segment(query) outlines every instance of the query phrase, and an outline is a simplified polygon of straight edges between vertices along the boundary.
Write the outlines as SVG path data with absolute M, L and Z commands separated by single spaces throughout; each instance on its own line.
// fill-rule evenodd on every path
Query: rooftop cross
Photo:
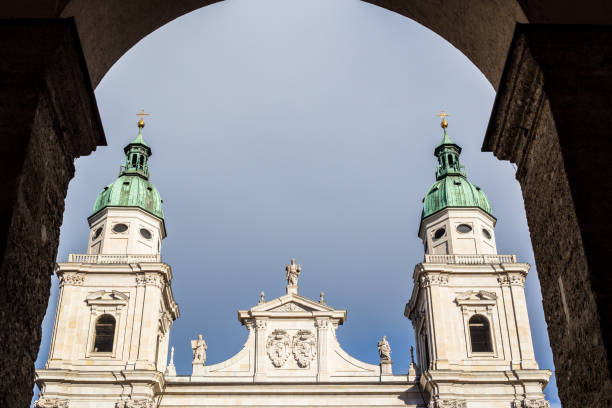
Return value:
M 145 125 L 144 118 L 144 116 L 148 116 L 150 114 L 146 113 L 145 112 L 143 108 L 141 112 L 136 114 L 138 116 L 140 116 L 140 120 L 138 122 L 138 127 L 142 129 Z
M 443 111 L 442 109 L 441 113 L 434 115 L 442 118 L 441 127 L 445 129 L 448 125 L 447 121 L 444 119 L 452 115 L 445 113 L 444 109 Z

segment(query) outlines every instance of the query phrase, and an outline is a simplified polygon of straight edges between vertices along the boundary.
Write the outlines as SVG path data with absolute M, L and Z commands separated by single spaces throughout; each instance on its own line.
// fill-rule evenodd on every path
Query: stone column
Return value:
M 255 367 L 255 372 L 254 381 L 262 380 L 266 378 L 265 368 L 266 350 L 266 335 L 267 320 L 257 319 L 255 322 L 256 337 L 255 348 L 256 346 Z
M 97 145 L 105 145 L 105 139 L 87 69 L 73 19 L 33 20 L 8 19 L 0 21 L 0 132 L 2 136 L 0 168 L 0 298 L 0 313 L 3 325 L 0 335 L 0 406 L 13 407 L 27 407 L 32 396 L 34 365 L 41 337 L 41 324 L 48 303 L 51 275 L 54 269 L 65 198 L 69 182 L 74 174 L 74 158 L 93 152 Z
M 516 177 L 521 185 L 542 293 L 551 346 L 554 354 L 559 392 L 564 407 L 571 408 L 611 403 L 612 387 L 612 363 L 609 352 L 612 345 L 612 331 L 608 327 L 612 317 L 612 276 L 609 271 L 609 255 L 612 244 L 612 184 L 609 171 L 612 142 L 608 117 L 612 84 L 612 26 L 553 25 L 518 25 L 514 37 L 501 81 L 482 150 L 493 152 L 499 159 L 512 161 L 517 167 Z
M 317 381 L 322 382 L 329 381 L 329 376 L 328 357 L 327 353 L 328 347 L 328 343 L 329 319 L 319 319 L 315 320 L 315 325 L 317 329 L 317 341 L 318 347 L 317 351 L 318 357 L 318 366 Z

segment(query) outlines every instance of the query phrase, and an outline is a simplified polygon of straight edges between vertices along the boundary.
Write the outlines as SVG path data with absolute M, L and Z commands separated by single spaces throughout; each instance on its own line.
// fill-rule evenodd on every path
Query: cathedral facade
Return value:
M 248 310 L 238 310 L 238 320 L 249 333 L 242 350 L 228 360 L 214 365 L 206 365 L 206 343 L 202 335 L 191 341 L 193 356 L 191 375 L 177 375 L 173 360 L 174 349 L 169 350 L 169 332 L 180 313 L 172 291 L 172 269 L 161 260 L 161 244 L 166 235 L 161 196 L 149 179 L 149 161 L 152 151 L 143 138 L 144 121 L 140 119 L 138 136 L 125 147 L 126 160 L 117 179 L 100 192 L 89 220 L 90 229 L 87 254 L 73 254 L 57 267 L 60 289 L 49 357 L 44 369 L 36 370 L 40 397 L 33 405 L 38 408 L 141 408 L 164 407 L 319 407 L 548 408 L 543 392 L 552 372 L 539 369 L 534 355 L 524 290 L 529 264 L 518 262 L 515 255 L 498 255 L 495 242 L 495 220 L 485 193 L 469 181 L 460 160 L 461 149 L 446 133 L 447 124 L 442 114 L 443 139 L 434 152 L 438 160 L 436 180 L 425 197 L 419 232 L 424 245 L 424 260 L 414 267 L 414 288 L 404 312 L 414 327 L 417 356 L 406 373 L 393 373 L 390 345 L 384 335 L 378 343 L 379 365 L 362 362 L 343 351 L 335 333 L 346 321 L 346 311 L 327 306 L 323 293 L 318 301 L 299 296 L 300 265 L 293 260 L 285 267 L 286 294 L 268 301 L 262 292 L 259 302 Z

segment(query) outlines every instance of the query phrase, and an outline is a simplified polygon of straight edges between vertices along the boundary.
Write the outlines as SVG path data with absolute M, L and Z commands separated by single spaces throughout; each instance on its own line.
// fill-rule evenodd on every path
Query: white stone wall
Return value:
M 426 254 L 442 255 L 447 254 L 497 254 L 494 228 L 496 222 L 495 218 L 478 208 L 447 208 L 424 219 L 418 234 L 424 244 Z M 458 227 L 465 224 L 472 229 L 468 232 L 459 232 Z M 437 238 L 436 232 L 444 230 L 444 234 Z M 489 233 L 490 237 L 485 234 Z
M 109 254 L 113 255 L 124 254 L 160 254 L 162 240 L 166 234 L 163 221 L 157 217 L 139 208 L 115 207 L 108 207 L 89 218 L 90 230 L 88 246 L 88 254 Z M 127 230 L 120 232 L 116 231 L 115 227 L 119 223 L 127 226 Z

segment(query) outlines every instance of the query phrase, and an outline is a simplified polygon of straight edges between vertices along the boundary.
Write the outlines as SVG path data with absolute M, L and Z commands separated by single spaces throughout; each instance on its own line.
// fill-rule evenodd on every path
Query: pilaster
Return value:
M 317 328 L 318 360 L 318 366 L 317 381 L 324 382 L 329 380 L 329 372 L 327 351 L 329 347 L 328 334 L 330 323 L 329 319 L 316 319 L 315 322 L 315 327 Z
M 264 380 L 266 377 L 265 361 L 266 355 L 266 337 L 267 319 L 259 318 L 255 320 L 255 331 L 256 335 L 255 342 L 256 351 L 255 362 L 255 373 L 254 378 L 255 382 L 260 380 Z

